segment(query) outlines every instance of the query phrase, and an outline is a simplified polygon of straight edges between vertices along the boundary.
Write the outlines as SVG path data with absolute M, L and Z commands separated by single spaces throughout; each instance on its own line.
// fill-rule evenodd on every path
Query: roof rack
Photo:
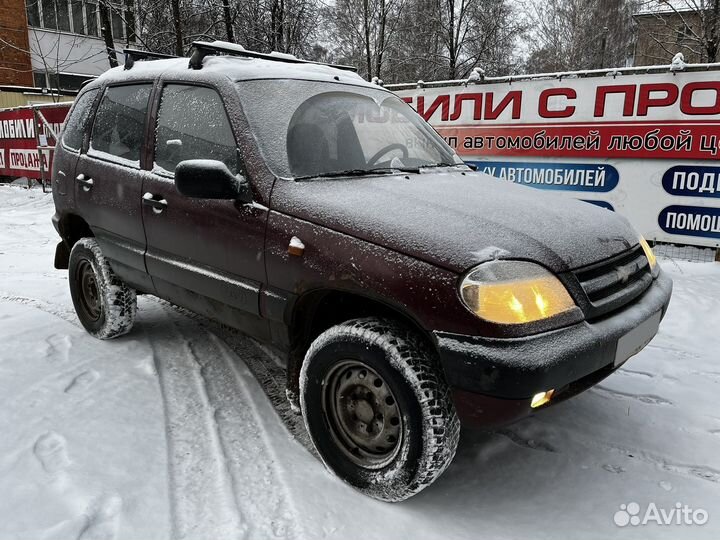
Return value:
M 153 60 L 162 59 L 177 58 L 177 56 L 133 49 L 127 48 L 123 50 L 125 57 L 124 69 L 127 70 L 131 69 L 136 61 L 141 60 Z
M 352 66 L 331 64 L 301 59 L 289 54 L 276 52 L 268 53 L 264 53 L 248 50 L 239 45 L 233 43 L 222 41 L 207 42 L 197 41 L 192 43 L 191 49 L 192 53 L 189 62 L 189 68 L 198 70 L 202 68 L 204 57 L 211 55 L 227 55 L 267 60 L 272 61 L 299 64 L 303 64 L 320 65 L 348 71 L 357 72 L 357 68 Z

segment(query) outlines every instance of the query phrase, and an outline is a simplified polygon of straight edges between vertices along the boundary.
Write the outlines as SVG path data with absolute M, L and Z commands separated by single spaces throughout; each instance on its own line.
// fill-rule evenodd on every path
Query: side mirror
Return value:
M 215 199 L 229 199 L 247 203 L 252 201 L 252 194 L 246 179 L 240 174 L 234 175 L 223 162 L 215 160 L 199 159 L 181 161 L 175 168 L 175 183 L 177 191 L 184 196 L 192 198 Z

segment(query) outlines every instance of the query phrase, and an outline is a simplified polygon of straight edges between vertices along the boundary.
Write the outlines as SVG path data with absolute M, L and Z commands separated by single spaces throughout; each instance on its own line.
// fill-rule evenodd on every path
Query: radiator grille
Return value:
M 590 318 L 598 317 L 624 306 L 643 293 L 652 282 L 651 268 L 640 245 L 604 261 L 578 269 L 573 271 L 585 294 L 589 305 L 586 315 Z

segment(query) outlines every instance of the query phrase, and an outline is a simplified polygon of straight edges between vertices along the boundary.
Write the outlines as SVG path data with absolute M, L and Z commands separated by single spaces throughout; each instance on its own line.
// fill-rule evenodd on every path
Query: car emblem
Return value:
M 629 281 L 630 275 L 630 270 L 625 267 L 617 267 L 615 270 L 619 279 L 620 283 L 626 283 Z

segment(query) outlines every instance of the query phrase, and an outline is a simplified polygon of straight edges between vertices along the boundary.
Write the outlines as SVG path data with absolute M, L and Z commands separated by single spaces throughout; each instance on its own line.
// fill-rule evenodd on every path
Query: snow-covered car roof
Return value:
M 356 85 L 378 87 L 364 79 L 356 73 L 328 65 L 308 63 L 291 63 L 270 59 L 235 56 L 208 56 L 202 62 L 202 69 L 197 70 L 190 68 L 188 58 L 176 58 L 136 61 L 130 70 L 120 66 L 109 70 L 93 81 L 92 86 L 109 82 L 153 79 L 162 75 L 166 77 L 175 75 L 184 80 L 204 80 L 221 77 L 227 78 L 233 81 L 242 81 L 258 79 L 292 79 L 346 83 Z

